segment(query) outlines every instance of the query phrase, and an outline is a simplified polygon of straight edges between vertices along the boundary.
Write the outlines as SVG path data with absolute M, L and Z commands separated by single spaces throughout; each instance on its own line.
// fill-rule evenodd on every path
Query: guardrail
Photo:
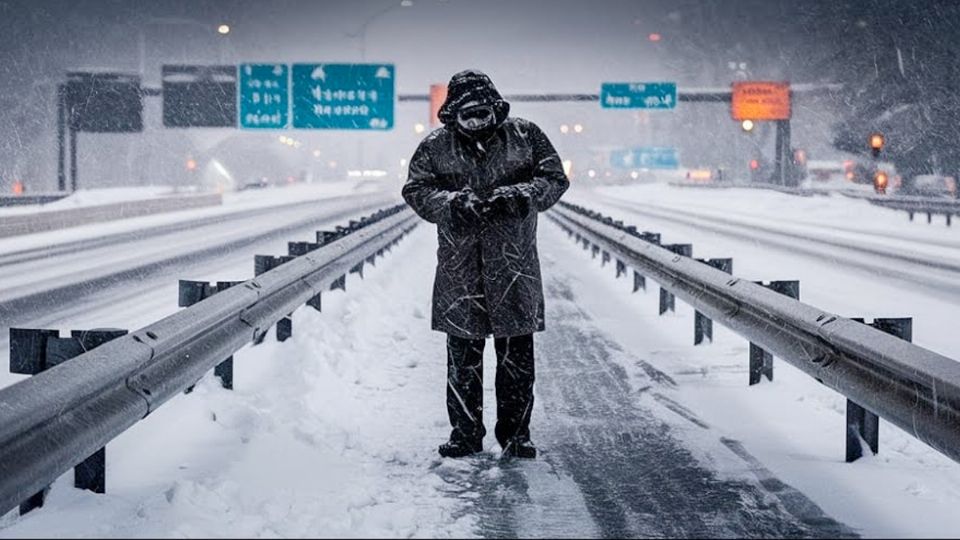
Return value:
M 914 214 L 927 214 L 927 223 L 931 223 L 933 215 L 944 215 L 946 226 L 951 226 L 953 216 L 960 215 L 960 200 L 956 199 L 913 196 L 869 196 L 865 197 L 871 204 L 883 207 L 907 212 L 910 220 L 914 221 Z
M 546 214 L 587 249 L 591 248 L 594 256 L 602 253 L 602 262 L 616 258 L 617 277 L 626 273 L 628 266 L 634 268 L 634 291 L 644 287 L 647 276 L 661 284 L 661 314 L 672 306 L 674 294 L 695 308 L 698 339 L 703 340 L 705 319 L 716 321 L 751 341 L 750 366 L 751 384 L 760 380 L 760 373 L 772 378 L 772 354 L 783 359 L 847 398 L 847 462 L 861 456 L 863 440 L 875 454 L 878 449 L 878 417 L 882 417 L 955 461 L 960 461 L 960 363 L 908 342 L 912 329 L 910 319 L 878 319 L 871 325 L 830 313 L 799 301 L 799 282 L 774 282 L 766 286 L 731 276 L 731 260 L 700 261 L 693 258 L 690 244 L 661 246 L 656 233 L 643 232 L 586 208 L 562 202 Z
M 71 194 L 68 192 L 51 192 L 49 193 L 35 193 L 15 195 L 0 195 L 0 207 L 32 205 L 41 205 L 56 201 L 66 197 Z
M 382 253 L 418 224 L 414 214 L 404 205 L 396 205 L 333 231 L 319 231 L 316 243 L 293 242 L 290 246 L 291 255 L 251 280 L 209 290 L 193 282 L 181 283 L 180 304 L 192 306 L 129 334 L 122 331 L 101 331 L 94 341 L 103 342 L 83 353 L 86 333 L 76 333 L 70 338 L 57 338 L 48 331 L 27 331 L 15 337 L 11 329 L 11 367 L 26 372 L 40 372 L 33 377 L 0 390 L 0 515 L 22 503 L 21 512 L 42 504 L 42 491 L 61 474 L 78 465 L 75 485 L 102 492 L 104 484 L 102 465 L 104 445 L 172 398 L 189 389 L 206 373 L 216 367 L 225 387 L 228 381 L 223 369 L 233 353 L 252 341 L 258 343 L 271 328 L 306 303 L 318 309 L 321 292 L 345 286 L 345 276 Z M 82 353 L 66 361 L 56 355 L 72 348 Z M 51 338 L 56 350 L 42 350 Z M 91 460 L 102 462 L 99 467 L 84 467 Z M 291 330 L 288 323 L 282 331 L 286 337 Z
M 167 212 L 222 205 L 222 195 L 217 194 L 171 196 L 141 200 L 136 200 L 61 210 L 54 210 L 25 214 L 17 214 L 0 217 L 0 238 L 18 235 L 50 231 L 76 226 L 151 215 Z
M 827 196 L 838 193 L 850 198 L 865 200 L 872 204 L 886 208 L 908 212 L 909 218 L 913 222 L 915 214 L 927 214 L 927 223 L 932 223 L 932 215 L 944 215 L 946 226 L 951 226 L 953 216 L 960 216 L 960 199 L 941 197 L 927 197 L 911 195 L 879 195 L 872 193 L 843 190 L 830 190 L 812 187 L 794 187 L 763 183 L 725 182 L 669 182 L 670 186 L 710 189 L 740 188 L 769 190 L 794 195 L 807 197 L 814 196 Z

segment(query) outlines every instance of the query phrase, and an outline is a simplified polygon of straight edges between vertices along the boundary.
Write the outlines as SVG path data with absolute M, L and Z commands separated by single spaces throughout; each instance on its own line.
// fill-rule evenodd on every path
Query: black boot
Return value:
M 503 457 L 514 457 L 526 459 L 535 459 L 537 455 L 537 450 L 534 444 L 528 439 L 520 437 L 514 437 L 507 441 L 507 444 L 503 447 L 502 454 Z
M 440 445 L 438 451 L 441 457 L 458 458 L 468 456 L 483 451 L 482 442 L 456 441 L 452 439 L 449 441 Z

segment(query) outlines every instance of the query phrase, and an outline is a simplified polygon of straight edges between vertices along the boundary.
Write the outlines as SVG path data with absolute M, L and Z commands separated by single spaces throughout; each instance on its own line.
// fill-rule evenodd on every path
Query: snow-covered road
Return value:
M 140 229 L 93 236 L 55 245 L 49 256 L 36 257 L 38 248 L 0 255 L 0 271 L 4 276 L 0 282 L 0 365 L 8 365 L 8 327 L 73 329 L 78 328 L 113 327 L 137 328 L 159 319 L 177 309 L 177 279 L 240 280 L 252 277 L 254 254 L 286 254 L 288 240 L 315 241 L 314 231 L 320 228 L 330 228 L 397 201 L 395 194 L 381 192 L 244 210 L 225 215 L 203 216 Z M 0 388 L 21 377 L 0 372 Z
M 69 489 L 70 475 L 59 479 L 45 508 L 19 519 L 11 514 L 0 520 L 0 537 L 67 536 L 484 536 L 557 537 L 732 536 L 739 537 L 954 536 L 960 528 L 960 467 L 904 433 L 882 423 L 879 455 L 844 464 L 844 399 L 783 362 L 775 361 L 775 380 L 747 388 L 747 342 L 718 326 L 713 344 L 692 346 L 693 310 L 679 303 L 676 313 L 658 317 L 656 289 L 631 295 L 631 280 L 614 278 L 613 264 L 602 267 L 544 218 L 540 233 L 547 306 L 547 331 L 536 336 L 537 380 L 532 432 L 542 454 L 536 461 L 500 460 L 491 436 L 485 454 L 461 460 L 438 459 L 435 448 L 449 433 L 444 406 L 445 358 L 443 336 L 429 330 L 430 296 L 436 245 L 433 227 L 421 226 L 360 279 L 351 274 L 346 290 L 325 293 L 322 314 L 306 308 L 295 312 L 293 339 L 241 350 L 235 357 L 235 392 L 225 391 L 208 375 L 191 394 L 172 401 L 108 445 L 108 494 L 98 495 Z M 664 231 L 667 241 L 693 241 L 697 256 L 734 256 L 736 274 L 767 278 L 802 278 L 805 301 L 845 313 L 916 316 L 916 341 L 951 352 L 952 337 L 925 325 L 951 300 L 912 289 L 905 281 L 865 279 L 863 269 L 701 226 L 687 226 L 613 208 L 642 229 Z M 173 309 L 174 287 L 140 296 L 130 293 L 124 312 L 133 318 L 162 309 L 151 298 L 163 295 L 164 310 Z M 495 410 L 492 384 L 487 384 L 485 422 L 492 427 Z M 484 378 L 492 383 L 495 363 L 488 346 Z M 786 221 L 819 217 L 776 211 Z M 601 195 L 572 193 L 574 200 Z
M 119 279 L 135 278 L 193 258 L 214 256 L 273 235 L 307 227 L 330 217 L 346 217 L 345 212 L 371 210 L 395 200 L 384 193 L 285 206 L 265 211 L 244 212 L 211 221 L 203 220 L 188 228 L 150 228 L 133 235 L 116 235 L 115 241 L 98 245 L 83 242 L 77 247 L 61 246 L 50 256 L 37 257 L 36 253 L 28 252 L 26 257 L 16 258 L 16 254 L 8 255 L 10 261 L 0 261 L 0 270 L 4 275 L 0 295 L 0 320 L 12 322 L 29 307 L 34 310 L 71 303 L 81 296 Z

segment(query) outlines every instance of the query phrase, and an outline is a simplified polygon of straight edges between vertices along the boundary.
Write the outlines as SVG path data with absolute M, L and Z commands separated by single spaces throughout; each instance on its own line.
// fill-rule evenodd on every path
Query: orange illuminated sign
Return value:
M 429 122 L 431 127 L 436 127 L 440 125 L 440 121 L 438 117 L 439 111 L 447 96 L 447 84 L 432 84 L 430 87 L 430 117 Z
M 739 121 L 748 120 L 788 120 L 791 116 L 791 100 L 789 83 L 783 82 L 770 82 L 749 81 L 745 82 L 734 82 L 732 86 L 732 100 L 731 112 L 733 119 Z

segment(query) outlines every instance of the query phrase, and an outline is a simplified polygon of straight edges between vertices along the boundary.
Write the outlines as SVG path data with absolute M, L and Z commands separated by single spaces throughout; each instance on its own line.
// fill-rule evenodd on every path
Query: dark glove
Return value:
M 462 231 L 478 226 L 482 218 L 478 209 L 480 200 L 470 188 L 465 188 L 454 195 L 450 201 L 450 212 L 453 228 Z
M 502 186 L 494 189 L 490 197 L 483 201 L 480 214 L 486 217 L 499 215 L 501 216 L 510 215 L 522 218 L 526 217 L 530 211 L 530 207 L 531 195 L 528 190 L 519 185 L 513 185 L 509 186 Z

